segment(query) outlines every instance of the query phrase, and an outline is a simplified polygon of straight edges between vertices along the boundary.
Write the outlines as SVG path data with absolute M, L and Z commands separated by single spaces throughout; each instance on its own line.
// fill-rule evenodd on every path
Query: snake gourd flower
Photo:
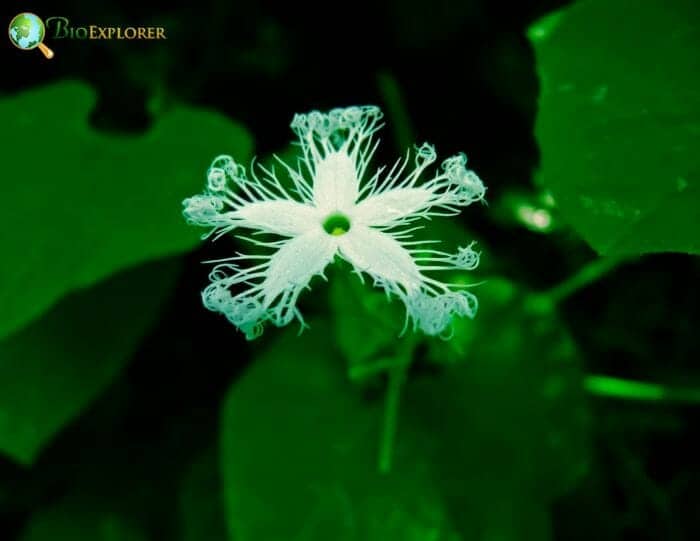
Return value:
M 382 112 L 376 106 L 359 106 L 295 115 L 291 125 L 302 153 L 295 168 L 276 157 L 290 180 L 283 184 L 273 169 L 258 165 L 259 175 L 252 166 L 250 176 L 232 157 L 224 155 L 215 158 L 208 171 L 206 192 L 183 200 L 183 214 L 188 223 L 211 228 L 204 238 L 246 229 L 275 235 L 276 241 L 239 237 L 270 250 L 268 255 L 239 254 L 217 261 L 209 276 L 211 282 L 202 292 L 204 307 L 224 315 L 251 340 L 261 334 L 266 321 L 281 327 L 296 319 L 304 326 L 303 317 L 297 306 L 298 298 L 314 276 L 321 275 L 336 255 L 348 261 L 362 280 L 367 274 L 376 286 L 402 301 L 406 309 L 406 323 L 428 335 L 440 335 L 449 328 L 453 316 L 475 317 L 478 299 L 461 284 L 442 283 L 425 272 L 459 269 L 473 270 L 480 261 L 472 243 L 451 254 L 432 248 L 440 240 L 414 241 L 415 220 L 459 214 L 460 208 L 484 199 L 485 187 L 477 175 L 467 168 L 464 153 L 449 158 L 426 180 L 423 173 L 437 160 L 434 147 L 424 142 L 387 170 L 383 167 L 371 173 L 368 168 L 380 141 L 374 136 L 382 126 Z

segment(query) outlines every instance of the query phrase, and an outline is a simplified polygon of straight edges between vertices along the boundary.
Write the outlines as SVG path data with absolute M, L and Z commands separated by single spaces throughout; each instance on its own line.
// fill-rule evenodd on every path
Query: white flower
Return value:
M 461 285 L 444 283 L 424 274 L 428 271 L 476 268 L 480 257 L 470 244 L 452 255 L 429 247 L 440 240 L 424 241 L 410 240 L 415 229 L 408 226 L 418 219 L 459 214 L 459 208 L 484 199 L 485 187 L 475 173 L 467 169 L 464 153 L 447 159 L 432 177 L 422 181 L 423 172 L 436 160 L 435 148 L 426 143 L 415 149 L 412 161 L 409 153 L 385 173 L 383 166 L 372 175 L 366 172 L 379 142 L 372 137 L 381 127 L 382 112 L 374 105 L 295 115 L 291 125 L 303 153 L 295 169 L 277 158 L 292 180 L 285 187 L 272 170 L 259 166 L 262 176 L 247 177 L 244 168 L 227 155 L 217 156 L 209 170 L 206 193 L 184 200 L 184 216 L 190 224 L 211 227 L 217 238 L 242 227 L 282 237 L 273 243 L 244 237 L 240 238 L 275 250 L 267 255 L 238 255 L 218 261 L 210 275 L 211 282 L 202 295 L 205 307 L 222 313 L 250 339 L 260 336 L 265 320 L 281 327 L 296 318 L 304 325 L 302 316 L 296 305 L 299 296 L 314 275 L 320 275 L 337 254 L 348 261 L 359 275 L 368 274 L 377 286 L 401 299 L 406 307 L 407 323 L 431 336 L 447 330 L 454 315 L 474 317 L 478 300 Z

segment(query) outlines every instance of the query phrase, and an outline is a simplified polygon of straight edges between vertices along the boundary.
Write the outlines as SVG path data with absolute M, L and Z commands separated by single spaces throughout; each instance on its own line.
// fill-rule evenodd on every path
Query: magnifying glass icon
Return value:
M 30 50 L 38 48 L 48 60 L 54 57 L 54 52 L 47 46 L 43 42 L 45 35 L 45 25 L 41 18 L 34 14 L 29 12 L 17 14 L 11 21 L 8 30 L 8 34 L 11 42 L 18 48 L 22 50 Z

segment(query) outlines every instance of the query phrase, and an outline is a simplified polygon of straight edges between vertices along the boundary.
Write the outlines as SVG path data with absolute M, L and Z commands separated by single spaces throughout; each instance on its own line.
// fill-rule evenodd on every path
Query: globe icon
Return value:
M 38 47 L 47 58 L 53 57 L 53 52 L 42 43 L 45 35 L 45 27 L 43 22 L 40 17 L 32 13 L 25 12 L 17 15 L 11 20 L 8 31 L 9 37 L 12 43 L 21 50 L 30 50 Z

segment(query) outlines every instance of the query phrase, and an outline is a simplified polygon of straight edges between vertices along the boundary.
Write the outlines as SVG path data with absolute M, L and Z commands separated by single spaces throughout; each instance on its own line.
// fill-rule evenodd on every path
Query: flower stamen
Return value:
M 329 234 L 333 236 L 338 236 L 343 235 L 349 231 L 351 226 L 349 218 L 341 213 L 337 212 L 330 215 L 324 220 L 323 225 L 324 230 Z

